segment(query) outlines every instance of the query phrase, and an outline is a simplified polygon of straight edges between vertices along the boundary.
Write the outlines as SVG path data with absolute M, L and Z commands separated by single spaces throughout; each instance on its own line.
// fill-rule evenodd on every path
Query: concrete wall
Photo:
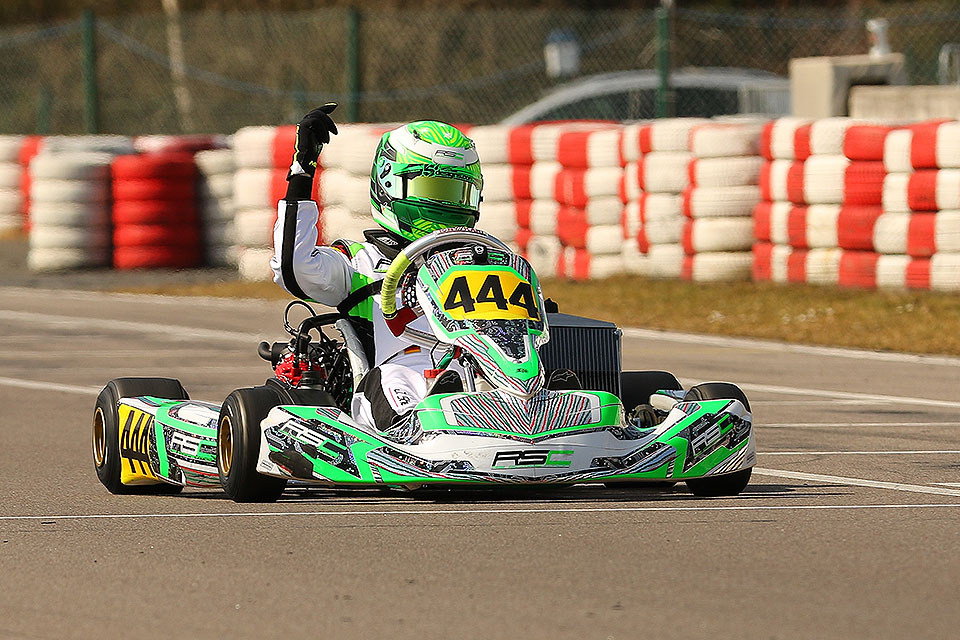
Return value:
M 960 118 L 960 86 L 858 86 L 851 89 L 849 102 L 850 116 L 857 118 L 884 119 L 903 121 L 911 121 L 935 118 Z

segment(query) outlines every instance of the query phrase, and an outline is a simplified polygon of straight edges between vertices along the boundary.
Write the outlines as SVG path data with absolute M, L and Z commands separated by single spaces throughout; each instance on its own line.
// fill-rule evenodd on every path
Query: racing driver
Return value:
M 364 242 L 337 240 L 328 246 L 317 246 L 318 205 L 309 198 L 320 152 L 338 130 L 331 116 L 337 104 L 330 103 L 309 112 L 298 124 L 293 159 L 288 175 L 286 196 L 278 203 L 278 218 L 274 231 L 275 253 L 270 262 L 275 282 L 295 296 L 337 308 L 341 314 L 349 316 L 361 339 L 372 368 L 357 387 L 352 406 L 353 418 L 395 440 L 408 442 L 417 436 L 411 410 L 428 392 L 424 372 L 437 366 L 431 353 L 394 334 L 386 324 L 380 303 L 379 288 L 385 272 L 398 252 L 408 243 L 434 231 L 450 227 L 474 227 L 478 219 L 482 185 L 480 164 L 475 144 L 452 125 L 435 121 L 418 121 L 383 134 L 373 160 L 370 188 L 373 219 L 383 228 L 364 231 Z M 462 369 L 455 364 L 436 380 L 432 392 L 462 392 Z M 420 316 L 409 326 L 429 333 L 427 320 Z

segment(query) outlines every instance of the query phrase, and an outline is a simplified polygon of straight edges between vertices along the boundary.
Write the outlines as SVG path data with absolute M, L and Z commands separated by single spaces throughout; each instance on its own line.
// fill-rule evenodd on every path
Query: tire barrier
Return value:
M 203 262 L 202 232 L 197 194 L 197 166 L 191 153 L 180 151 L 119 156 L 112 162 L 113 228 L 113 264 L 116 269 L 171 268 L 197 267 Z
M 20 230 L 24 226 L 23 212 L 24 198 L 21 189 L 24 171 L 19 159 L 24 142 L 24 137 L 2 135 L 0 139 L 0 233 Z
M 29 224 L 27 265 L 31 271 L 46 271 L 109 266 L 111 259 L 111 229 L 109 221 L 112 150 L 126 148 L 123 138 L 110 136 L 103 140 L 85 136 L 74 138 L 48 138 L 43 141 L 42 151 L 33 155 L 29 165 L 30 209 L 37 212 Z

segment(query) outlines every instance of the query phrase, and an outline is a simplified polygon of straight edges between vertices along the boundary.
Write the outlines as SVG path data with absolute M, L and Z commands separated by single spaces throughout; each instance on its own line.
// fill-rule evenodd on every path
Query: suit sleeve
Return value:
M 280 200 L 278 204 L 278 218 L 274 230 L 274 254 L 269 263 L 274 273 L 274 282 L 298 298 L 315 300 L 329 306 L 337 306 L 350 292 L 354 269 L 345 255 L 332 247 L 316 246 L 318 237 L 317 224 L 319 213 L 316 203 L 311 200 Z

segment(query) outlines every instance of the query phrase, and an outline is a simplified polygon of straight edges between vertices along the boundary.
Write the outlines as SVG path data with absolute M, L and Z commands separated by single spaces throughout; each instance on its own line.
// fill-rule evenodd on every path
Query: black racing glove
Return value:
M 337 107 L 337 103 L 328 103 L 308 112 L 297 125 L 294 154 L 287 178 L 288 183 L 287 200 L 298 200 L 309 199 L 313 178 L 316 171 L 318 158 L 323 145 L 329 142 L 331 134 L 338 134 L 336 125 L 330 115 Z

